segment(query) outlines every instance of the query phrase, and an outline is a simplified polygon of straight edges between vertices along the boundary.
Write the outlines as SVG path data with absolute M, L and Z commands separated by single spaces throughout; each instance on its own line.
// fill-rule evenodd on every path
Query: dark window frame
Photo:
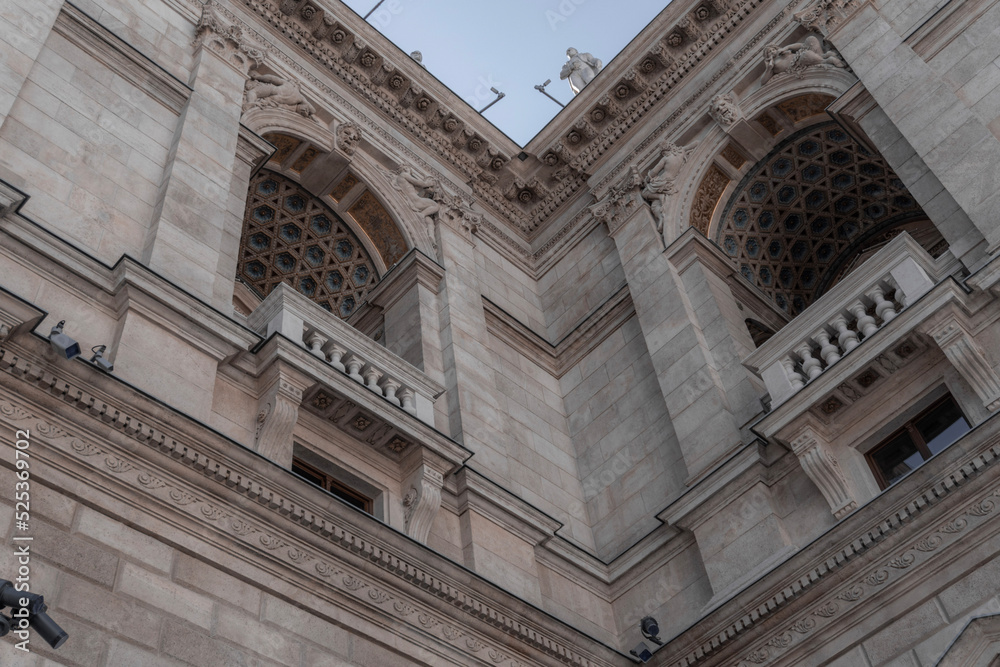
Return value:
M 329 474 L 297 457 L 293 457 L 292 470 L 308 481 L 326 490 L 348 504 L 368 514 L 373 515 L 374 500 L 341 482 Z
M 970 431 L 972 427 L 972 423 L 966 415 L 958 401 L 949 392 L 932 402 L 929 406 L 910 418 L 901 426 L 884 438 L 880 442 L 865 453 L 865 459 L 881 490 L 885 490 L 901 478 L 901 476 L 892 482 L 887 482 L 885 474 L 875 460 L 875 455 L 881 450 L 887 447 L 902 434 L 906 433 L 922 458 L 921 466 L 934 455 L 930 450 L 923 435 L 916 427 L 916 424 L 950 402 L 964 421 Z

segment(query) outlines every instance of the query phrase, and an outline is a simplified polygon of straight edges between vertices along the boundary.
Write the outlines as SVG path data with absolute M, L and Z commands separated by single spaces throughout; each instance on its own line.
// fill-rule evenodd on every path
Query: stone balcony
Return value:
M 966 407 L 975 423 L 1000 407 L 1000 378 L 977 339 L 978 323 L 995 311 L 995 300 L 990 293 L 962 283 L 953 277 L 960 267 L 949 251 L 935 260 L 904 232 L 855 270 L 745 359 L 743 365 L 762 378 L 771 398 L 771 411 L 752 427 L 759 436 L 783 444 L 794 453 L 802 467 L 824 495 L 835 518 L 841 518 L 880 491 L 864 460 L 863 445 L 871 435 L 891 425 L 901 409 L 940 385 L 946 376 L 955 377 L 968 397 Z M 880 392 L 884 379 L 896 374 L 892 396 Z
M 443 388 L 418 369 L 369 338 L 345 322 L 284 284 L 275 288 L 247 319 L 249 327 L 266 338 L 278 333 L 301 346 L 336 370 L 358 383 L 359 387 L 410 413 L 428 425 L 434 425 L 433 401 L 443 392 Z
M 745 360 L 744 365 L 762 378 L 769 393 L 773 410 L 822 377 L 852 352 L 863 345 L 866 357 L 876 344 L 883 353 L 888 337 L 879 337 L 883 344 L 872 343 L 877 333 L 923 296 L 947 274 L 950 264 L 946 259 L 938 263 L 905 232 L 893 240 L 763 344 Z

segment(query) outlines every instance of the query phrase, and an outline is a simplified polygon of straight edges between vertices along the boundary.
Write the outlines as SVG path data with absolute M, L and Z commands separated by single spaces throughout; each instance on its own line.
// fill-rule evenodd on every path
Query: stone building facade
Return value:
M 1000 273 L 1000 3 L 987 0 L 675 0 L 528 145 L 520 148 L 337 0 L 34 0 L 4 3 L 0 18 L 0 519 L 0 578 L 18 571 L 13 538 L 31 536 L 30 583 L 71 638 L 56 652 L 34 637 L 29 654 L 0 641 L 0 665 L 237 665 L 306 667 L 364 665 L 632 665 L 642 616 L 657 618 L 662 647 L 647 639 L 653 665 L 995 666 L 1000 635 Z M 15 451 L 30 460 L 30 521 L 26 530 L 15 522 Z M 68 361 L 46 339 L 60 320 L 85 353 Z M 109 374 L 87 359 L 98 344 L 115 366 Z

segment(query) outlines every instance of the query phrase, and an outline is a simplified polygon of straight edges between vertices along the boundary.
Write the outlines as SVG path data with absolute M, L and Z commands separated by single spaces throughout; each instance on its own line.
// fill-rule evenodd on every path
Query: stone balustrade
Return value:
M 748 357 L 744 364 L 763 379 L 771 398 L 772 408 L 784 402 L 878 332 L 904 309 L 929 291 L 939 280 L 942 269 L 929 254 L 904 231 L 810 306 Z
M 426 423 L 433 425 L 433 402 L 443 391 L 443 387 L 432 381 L 421 371 L 294 290 L 283 284 L 276 287 L 248 318 L 248 327 L 267 337 L 279 333 L 301 345 L 319 359 L 368 390 L 417 417 Z

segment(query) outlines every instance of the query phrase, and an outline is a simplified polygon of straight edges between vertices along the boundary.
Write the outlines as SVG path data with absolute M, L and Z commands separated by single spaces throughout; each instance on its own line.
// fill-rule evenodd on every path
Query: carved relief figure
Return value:
M 297 84 L 275 75 L 271 75 L 254 72 L 247 82 L 243 108 L 244 112 L 252 108 L 284 108 L 295 112 L 307 118 L 315 119 L 315 109 L 311 103 L 306 100 Z
M 773 44 L 769 45 L 764 49 L 765 71 L 761 79 L 761 84 L 765 83 L 775 75 L 785 73 L 791 73 L 801 76 L 801 72 L 810 67 L 823 65 L 846 69 L 846 65 L 836 52 L 832 50 L 824 50 L 824 43 L 821 38 L 815 35 L 809 35 L 800 43 L 791 44 L 783 47 Z
M 709 108 L 709 114 L 715 121 L 724 127 L 727 127 L 735 123 L 740 118 L 740 112 L 736 103 L 735 96 L 731 93 L 717 95 L 711 102 Z
M 657 223 L 657 230 L 662 232 L 665 221 L 666 203 L 669 196 L 676 193 L 675 182 L 682 168 L 691 153 L 698 145 L 697 141 L 685 147 L 680 147 L 672 142 L 668 141 L 661 145 L 659 156 L 644 178 L 640 194 L 646 200 L 650 202 L 650 206 Z
M 569 47 L 567 51 L 567 61 L 562 67 L 560 74 L 560 80 L 568 79 L 574 94 L 578 94 L 601 70 L 603 65 L 601 61 L 588 53 L 580 54 L 575 48 Z
M 444 201 L 444 192 L 440 183 L 436 180 L 420 176 L 411 167 L 401 166 L 400 168 L 392 172 L 392 186 L 402 193 L 412 211 L 418 214 L 429 224 L 433 224 L 433 217 L 441 212 Z
M 355 153 L 358 144 L 362 138 L 361 129 L 358 124 L 351 122 L 345 122 L 337 124 L 336 133 L 337 145 L 344 154 L 351 155 Z

